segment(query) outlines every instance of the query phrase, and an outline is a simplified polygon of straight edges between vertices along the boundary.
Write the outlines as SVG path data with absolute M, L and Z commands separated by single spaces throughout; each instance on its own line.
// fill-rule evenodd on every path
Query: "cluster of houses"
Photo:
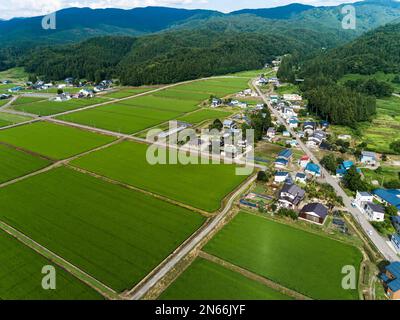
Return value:
M 235 96 L 242 97 L 258 97 L 258 94 L 254 91 L 251 89 L 248 89 L 244 90 L 236 94 L 238 95 Z
M 384 287 L 386 295 L 392 300 L 400 300 L 400 262 L 393 262 L 385 267 L 383 272 L 380 275 L 380 279 L 382 280 Z
M 261 86 L 271 84 L 277 87 L 279 87 L 281 84 L 278 78 L 274 77 L 269 78 L 261 77 L 255 81 L 256 85 Z

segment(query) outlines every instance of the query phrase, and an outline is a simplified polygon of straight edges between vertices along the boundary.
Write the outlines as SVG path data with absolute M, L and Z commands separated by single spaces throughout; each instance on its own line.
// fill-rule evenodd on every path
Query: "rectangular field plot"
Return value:
M 18 104 L 13 107 L 16 110 L 41 116 L 46 116 L 64 112 L 67 111 L 78 109 L 82 107 L 98 104 L 109 101 L 109 99 L 101 98 L 92 98 L 90 99 L 72 99 L 68 101 L 61 102 L 46 100 L 27 103 Z
M 153 95 L 148 95 L 126 100 L 120 102 L 120 104 L 136 106 L 144 107 L 149 108 L 150 112 L 165 111 L 171 111 L 179 113 L 183 113 L 192 111 L 197 109 L 199 101 L 193 100 L 186 100 L 170 98 L 151 96 Z
M 3 127 L 19 123 L 26 121 L 33 119 L 32 118 L 13 114 L 4 112 L 0 112 L 0 127 Z
M 119 99 L 135 95 L 149 91 L 156 89 L 154 88 L 148 88 L 144 87 L 142 88 L 138 87 L 140 88 L 123 88 L 119 90 L 109 93 L 108 93 L 104 95 L 105 97 Z
M 172 88 L 168 89 L 157 92 L 152 95 L 156 96 L 170 98 L 180 99 L 187 100 L 195 100 L 200 102 L 208 99 L 211 96 L 207 93 L 203 93 L 199 92 L 192 91 L 194 92 L 189 91 L 179 90 L 179 87 L 175 87 L 178 89 Z
M 244 213 L 240 213 L 205 246 L 205 251 L 229 262 L 265 277 L 282 285 L 315 299 L 358 299 L 358 290 L 344 290 L 341 285 L 343 280 L 342 268 L 349 265 L 354 266 L 357 271 L 356 279 L 358 280 L 358 274 L 362 257 L 361 252 L 356 248 L 346 244 L 285 225 L 268 220 L 262 217 Z
M 0 183 L 2 183 L 25 175 L 40 169 L 50 164 L 50 162 L 41 158 L 33 156 L 29 154 L 15 149 L 11 147 L 5 146 L 0 144 Z
M 130 190 L 73 170 L 62 167 L 0 189 L 0 219 L 9 224 L 105 284 L 119 292 L 132 287 L 151 271 L 202 225 L 205 220 L 201 215 L 141 193 Z
M 187 122 L 192 124 L 196 124 L 207 120 L 212 120 L 219 119 L 221 120 L 228 117 L 232 114 L 232 112 L 216 110 L 208 109 L 202 109 L 189 114 L 188 114 L 177 119 L 177 120 Z
M 36 103 L 34 102 L 44 101 L 48 100 L 48 99 L 41 97 L 35 97 L 23 96 L 19 96 L 18 99 L 13 102 L 12 103 L 13 106 L 25 104 Z
M 167 121 L 173 119 L 182 114 L 181 112 L 158 110 L 154 110 L 147 107 L 138 107 L 119 103 L 104 106 L 71 114 L 60 116 L 59 119 L 89 126 L 127 134 L 134 133 Z
M 222 266 L 201 258 L 197 258 L 193 263 L 160 297 L 161 300 L 286 300 L 290 298 L 256 281 L 251 280 L 240 274 L 227 269 Z
M 98 293 L 84 284 L 62 269 L 52 264 L 52 263 L 1 230 L 0 231 L 0 296 L 0 300 L 92 300 L 103 299 Z M 42 287 L 42 279 L 44 276 L 41 272 L 43 267 L 47 265 L 53 265 L 56 269 L 56 290 L 44 290 Z
M 222 199 L 235 189 L 247 177 L 235 175 L 235 165 L 213 165 L 191 164 L 187 165 L 179 164 L 164 164 L 153 165 L 149 164 L 146 158 L 146 153 L 148 145 L 129 142 L 123 142 L 75 160 L 72 164 L 98 174 L 162 195 L 174 200 L 211 212 L 220 208 Z
M 4 142 L 24 149 L 32 151 L 53 159 L 64 159 L 69 157 L 108 143 L 114 140 L 115 138 L 86 131 L 70 127 L 44 122 L 37 122 L 0 131 L 0 142 Z
M 207 95 L 211 95 L 226 96 L 243 90 L 248 88 L 248 79 L 236 78 L 216 78 L 214 79 L 204 80 L 178 86 L 173 89 L 181 91 L 197 92 L 206 93 Z

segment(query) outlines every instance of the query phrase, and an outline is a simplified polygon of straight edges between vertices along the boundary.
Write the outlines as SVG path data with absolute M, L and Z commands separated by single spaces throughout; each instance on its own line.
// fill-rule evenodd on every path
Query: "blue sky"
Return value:
M 195 8 L 210 9 L 228 12 L 245 8 L 263 8 L 284 5 L 295 2 L 314 5 L 333 5 L 345 2 L 355 2 L 355 0 L 299 0 L 295 1 L 287 0 L 47 0 L 43 1 L 37 0 L 0 0 L 0 18 L 5 19 L 9 19 L 13 17 L 23 17 L 47 14 L 63 8 L 72 7 L 86 7 L 99 8 L 116 7 L 125 9 L 143 6 L 165 6 L 181 8 Z

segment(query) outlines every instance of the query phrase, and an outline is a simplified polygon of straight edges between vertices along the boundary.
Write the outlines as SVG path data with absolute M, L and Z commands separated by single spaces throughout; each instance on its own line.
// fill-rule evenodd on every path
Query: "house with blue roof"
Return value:
M 305 169 L 305 173 L 306 173 L 313 176 L 320 177 L 321 175 L 321 169 L 318 165 L 311 162 L 309 163 L 308 163 Z
M 289 161 L 285 159 L 281 158 L 279 158 L 275 160 L 274 165 L 276 169 L 282 169 L 286 168 L 289 163 Z
M 347 160 L 349 161 L 343 161 L 342 164 L 339 165 L 336 171 L 336 175 L 338 178 L 342 178 L 347 172 L 351 167 L 355 165 L 353 161 Z M 361 169 L 357 168 L 357 172 L 361 174 Z
M 286 181 L 289 177 L 289 173 L 287 172 L 276 172 L 274 176 L 274 182 L 277 183 L 282 183 Z
M 278 154 L 278 159 L 284 159 L 289 161 L 292 158 L 293 154 L 292 150 L 288 149 L 286 149 L 282 151 Z
M 390 205 L 395 207 L 398 209 L 398 213 L 400 216 L 400 190 L 398 189 L 377 189 L 373 191 L 374 198 L 378 201 L 386 205 Z
M 398 234 L 393 234 L 391 237 L 391 242 L 399 255 L 400 253 L 400 234 L 396 233 Z
M 380 279 L 382 280 L 386 295 L 392 300 L 400 300 L 400 262 L 395 261 L 387 266 L 386 265 L 384 272 L 380 275 Z
M 396 230 L 396 231 L 400 233 L 400 216 L 392 216 L 391 219 L 392 224 Z

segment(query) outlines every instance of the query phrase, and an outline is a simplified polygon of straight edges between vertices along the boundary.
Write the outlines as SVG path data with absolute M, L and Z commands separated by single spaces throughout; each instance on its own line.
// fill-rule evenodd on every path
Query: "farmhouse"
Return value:
M 274 165 L 276 169 L 285 169 L 287 166 L 289 162 L 288 160 L 281 158 L 279 158 L 275 160 Z
M 307 178 L 306 174 L 302 173 L 297 173 L 295 177 L 295 181 L 298 182 L 305 184 L 306 184 L 307 180 Z
M 386 293 L 388 297 L 392 300 L 400 300 L 400 262 L 394 262 L 386 266 L 384 271 L 380 276 L 381 280 L 383 281 L 383 285 Z
M 370 193 L 366 192 L 361 192 L 357 191 L 356 195 L 355 200 L 356 205 L 360 208 L 363 208 L 365 204 L 369 202 L 373 202 L 373 197 Z
M 313 134 L 315 129 L 316 129 L 316 123 L 314 122 L 306 121 L 308 122 L 304 122 L 303 126 L 303 130 L 305 134 L 309 135 L 309 136 Z
M 343 161 L 342 164 L 339 165 L 336 171 L 336 175 L 339 179 L 340 178 L 344 177 L 349 169 L 353 166 L 354 166 L 354 162 L 352 161 Z M 357 172 L 361 174 L 361 170 L 358 168 L 357 167 Z
M 313 223 L 323 225 L 328 215 L 328 209 L 323 205 L 319 203 L 312 203 L 305 205 L 300 212 L 299 217 L 299 219 L 305 220 Z
M 312 147 L 316 147 L 320 146 L 322 142 L 326 139 L 326 134 L 325 132 L 321 130 L 317 130 L 309 137 L 307 142 L 307 146 Z
M 268 134 L 266 134 L 268 138 L 272 138 L 271 139 L 275 137 L 276 133 L 276 132 L 275 128 L 271 127 L 269 129 L 268 127 L 267 133 Z
M 284 100 L 289 101 L 302 101 L 302 97 L 300 95 L 296 94 L 284 94 L 283 97 Z
M 398 213 L 400 216 L 400 190 L 396 189 L 377 189 L 373 191 L 374 198 L 378 201 L 386 205 L 391 205 L 397 208 L 398 209 Z
M 227 129 L 235 129 L 236 127 L 235 121 L 231 120 L 224 120 L 223 125 L 224 128 Z
M 371 221 L 379 222 L 383 222 L 385 217 L 385 209 L 382 205 L 376 204 L 372 202 L 366 202 L 362 208 L 366 215 L 368 220 Z
M 305 196 L 305 191 L 296 185 L 294 184 L 285 184 L 281 190 L 279 194 L 278 206 L 286 208 L 293 209 L 297 208 L 298 206 L 304 198 Z
M 400 216 L 395 216 L 391 217 L 391 220 L 392 224 L 398 233 L 399 231 L 400 233 Z
M 311 176 L 320 177 L 321 175 L 321 168 L 316 164 L 309 162 L 311 163 L 308 163 L 305 169 L 305 173 L 311 175 Z
M 222 100 L 217 98 L 213 98 L 211 102 L 211 107 L 215 108 L 221 106 L 222 104 Z
M 299 160 L 298 163 L 301 168 L 306 168 L 307 164 L 310 162 L 310 158 L 306 155 L 302 156 Z
M 285 182 L 288 178 L 289 177 L 289 173 L 287 172 L 276 172 L 274 176 L 274 182 L 277 183 L 281 183 Z
M 371 166 L 375 166 L 377 163 L 377 157 L 375 152 L 363 151 L 362 150 L 360 158 L 360 162 L 365 165 Z
M 288 123 L 290 128 L 296 128 L 298 127 L 299 121 L 296 117 L 293 117 L 288 119 Z
M 13 93 L 15 93 L 23 90 L 23 88 L 19 86 L 16 87 L 8 89 L 8 92 Z
M 288 161 L 292 158 L 293 154 L 292 150 L 288 149 L 286 149 L 282 151 L 278 154 L 278 159 L 284 159 Z
M 64 102 L 70 100 L 71 98 L 71 96 L 65 93 L 61 93 L 63 94 L 58 94 L 54 99 L 54 101 L 60 102 Z

